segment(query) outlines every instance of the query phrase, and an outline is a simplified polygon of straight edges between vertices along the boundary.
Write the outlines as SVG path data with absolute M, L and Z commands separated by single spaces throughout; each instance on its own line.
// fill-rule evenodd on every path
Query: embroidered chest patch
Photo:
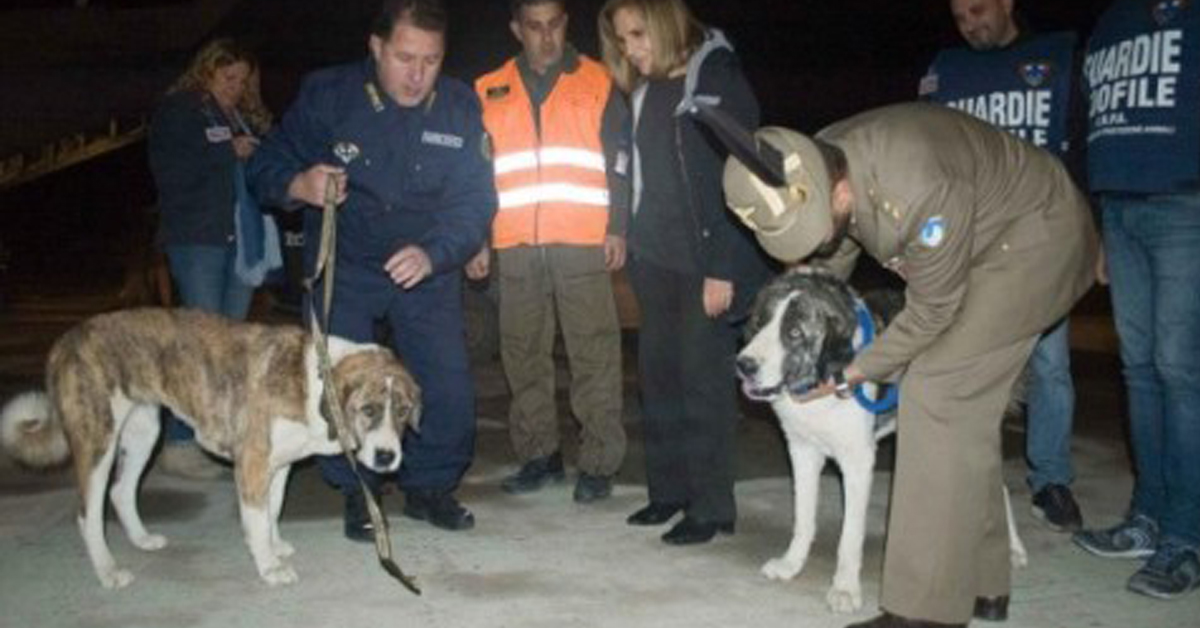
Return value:
M 927 219 L 920 229 L 919 238 L 919 242 L 923 245 L 930 248 L 936 248 L 943 242 L 945 235 L 946 227 L 945 218 L 939 215 Z

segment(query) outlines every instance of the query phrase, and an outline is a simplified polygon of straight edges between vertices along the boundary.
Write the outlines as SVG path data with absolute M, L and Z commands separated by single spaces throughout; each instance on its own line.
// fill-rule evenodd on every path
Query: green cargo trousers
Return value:
M 501 358 L 512 395 L 509 417 L 509 429 L 513 448 L 520 462 L 547 456 L 560 449 L 559 419 L 555 397 L 555 366 L 553 353 L 557 320 L 561 327 L 570 373 L 570 407 L 580 426 L 578 470 L 591 475 L 612 476 L 621 466 L 627 445 L 622 418 L 622 385 L 620 333 L 610 275 L 605 268 L 603 247 L 545 246 L 502 249 L 498 250 Z

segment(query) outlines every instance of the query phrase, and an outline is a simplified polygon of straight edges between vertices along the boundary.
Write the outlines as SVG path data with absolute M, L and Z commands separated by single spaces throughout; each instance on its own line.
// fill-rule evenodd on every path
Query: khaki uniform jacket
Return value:
M 846 152 L 855 204 L 847 238 L 828 262 L 841 277 L 848 277 L 861 248 L 907 280 L 905 307 L 880 337 L 856 359 L 856 366 L 870 379 L 886 379 L 909 365 L 918 356 L 944 363 L 978 355 L 1036 335 L 1061 318 L 1093 283 L 1098 241 L 1085 197 L 1079 192 L 1058 160 L 1047 152 L 960 112 L 932 104 L 908 103 L 873 110 L 831 125 L 816 135 Z

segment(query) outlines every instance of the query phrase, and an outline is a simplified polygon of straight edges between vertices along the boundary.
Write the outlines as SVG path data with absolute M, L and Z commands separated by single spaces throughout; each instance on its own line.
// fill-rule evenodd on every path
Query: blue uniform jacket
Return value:
M 206 93 L 182 90 L 166 96 L 157 108 L 151 123 L 148 142 L 149 163 L 157 188 L 160 215 L 160 236 L 166 245 L 195 245 L 224 246 L 233 241 L 235 192 L 234 177 L 237 159 L 231 144 L 235 128 Z
M 348 174 L 348 199 L 338 211 L 338 261 L 379 269 L 391 254 L 412 243 L 421 246 L 431 259 L 434 274 L 458 270 L 482 245 L 497 205 L 492 166 L 483 145 L 484 132 L 478 98 L 465 83 L 439 76 L 431 95 L 418 107 L 400 107 L 376 84 L 374 62 L 369 60 L 317 71 L 306 78 L 296 102 L 255 153 L 248 168 L 252 189 L 261 202 L 289 208 L 297 203 L 287 197 L 287 188 L 295 176 L 319 162 L 344 167 Z M 314 208 L 306 221 L 306 264 L 311 272 L 318 235 L 318 209 Z

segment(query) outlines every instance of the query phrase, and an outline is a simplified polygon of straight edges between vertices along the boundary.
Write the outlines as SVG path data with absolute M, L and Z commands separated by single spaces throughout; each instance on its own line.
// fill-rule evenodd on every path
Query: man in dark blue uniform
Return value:
M 266 203 L 290 206 L 306 205 L 306 267 L 312 272 L 319 242 L 320 210 L 328 185 L 333 185 L 339 202 L 336 276 L 329 325 L 330 333 L 356 341 L 374 341 L 378 322 L 388 326 L 394 348 L 421 385 L 424 408 L 420 432 L 407 434 L 399 482 L 406 495 L 404 514 L 448 530 L 469 529 L 474 517 L 452 495 L 471 460 L 474 442 L 474 398 L 464 341 L 459 269 L 481 246 L 495 210 L 496 196 L 477 97 L 466 84 L 440 76 L 447 16 L 437 0 L 386 0 L 369 38 L 370 56 L 362 62 L 321 70 L 307 77 L 296 102 L 257 152 L 249 170 L 256 194 Z M 323 477 L 346 494 L 345 533 L 350 539 L 368 541 L 374 539 L 359 486 L 342 456 L 319 459 Z M 376 495 L 386 479 L 361 470 Z M 319 306 L 321 289 L 313 295 Z
M 1076 36 L 1070 32 L 1033 34 L 1014 13 L 1014 0 L 950 0 L 949 5 L 959 31 L 968 46 L 940 50 L 920 84 L 921 97 L 971 114 L 1047 150 L 1064 160 L 1078 184 L 1082 168 L 1081 149 L 1082 113 L 1075 87 Z M 1076 398 L 1071 374 L 1067 319 L 1062 319 L 1041 336 L 1030 359 L 1027 413 L 1026 454 L 1034 515 L 1056 531 L 1076 531 L 1082 527 L 1082 516 L 1070 488 L 1074 475 L 1069 452 Z M 982 613 L 993 617 L 1004 615 L 1001 604 L 994 613 Z

